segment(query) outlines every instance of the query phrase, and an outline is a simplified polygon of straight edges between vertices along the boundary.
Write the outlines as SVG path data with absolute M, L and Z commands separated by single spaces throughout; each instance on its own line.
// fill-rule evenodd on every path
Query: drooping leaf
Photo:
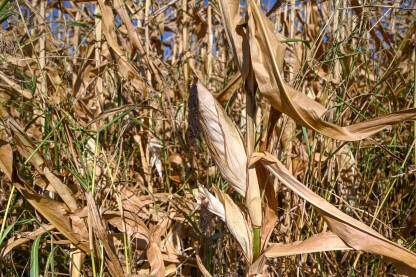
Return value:
M 385 256 L 402 263 L 416 270 L 416 254 L 409 250 L 387 239 L 363 223 L 340 211 L 334 206 L 305 186 L 292 176 L 282 163 L 269 153 L 260 154 L 256 153 L 253 157 L 253 161 L 260 160 L 266 168 L 286 186 L 309 203 L 313 205 L 324 218 L 328 224 L 332 232 L 334 233 L 345 242 L 345 244 L 355 249 Z
M 274 244 L 267 248 L 263 254 L 250 267 L 250 274 L 261 273 L 265 262 L 267 258 L 271 258 L 294 255 L 318 252 L 341 250 L 352 250 L 352 248 L 346 245 L 344 241 L 340 239 L 337 235 L 331 232 L 325 232 L 318 234 L 314 235 L 309 238 L 302 241 L 298 241 L 290 243 L 284 244 Z

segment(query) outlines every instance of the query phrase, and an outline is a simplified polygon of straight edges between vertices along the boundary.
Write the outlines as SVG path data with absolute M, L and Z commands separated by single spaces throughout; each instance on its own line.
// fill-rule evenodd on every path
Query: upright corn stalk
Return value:
M 261 235 L 260 233 L 262 221 L 262 213 L 261 206 L 260 191 L 255 166 L 247 167 L 247 181 L 246 204 L 250 217 L 252 225 L 254 238 L 253 245 L 253 257 L 255 261 L 260 254 L 260 239 Z M 254 85 L 254 78 L 249 78 L 246 87 L 246 147 L 247 159 L 251 156 L 255 150 L 256 130 L 255 126 L 256 122 L 256 107 Z

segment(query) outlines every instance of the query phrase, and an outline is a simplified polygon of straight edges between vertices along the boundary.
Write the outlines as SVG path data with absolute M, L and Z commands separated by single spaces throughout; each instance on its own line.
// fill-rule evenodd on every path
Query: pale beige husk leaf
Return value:
M 201 186 L 200 185 L 199 189 L 194 191 L 194 195 L 199 205 L 203 204 L 203 202 L 207 203 L 207 209 L 212 213 L 219 217 L 224 223 L 225 221 L 225 210 L 223 204 L 212 194 L 205 188 Z
M 253 235 L 249 222 L 246 218 L 243 213 L 230 197 L 230 196 L 214 186 L 213 187 L 214 191 L 216 195 L 219 200 L 223 205 L 225 210 L 225 222 L 229 230 L 234 237 L 239 243 L 248 262 L 251 263 L 253 258 L 253 248 L 252 243 L 253 239 Z
M 355 249 L 385 256 L 397 261 L 401 262 L 416 270 L 416 254 L 405 248 L 387 239 L 363 223 L 351 217 L 337 209 L 337 208 L 305 186 L 292 176 L 282 163 L 269 153 L 255 153 L 252 158 L 252 163 L 256 160 L 261 160 L 264 166 L 285 185 L 294 192 L 314 206 L 327 222 L 332 232 L 338 236 L 349 246 Z
M 241 195 L 245 198 L 246 190 L 246 179 L 247 159 L 245 149 L 242 138 L 236 127 L 227 115 L 222 107 L 215 98 L 199 81 L 196 85 L 198 93 L 198 104 L 200 120 L 208 147 L 225 180 Z

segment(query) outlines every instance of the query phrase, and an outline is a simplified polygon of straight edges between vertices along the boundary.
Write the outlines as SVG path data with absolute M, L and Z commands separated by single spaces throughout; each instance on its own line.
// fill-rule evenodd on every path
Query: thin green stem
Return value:
M 25 162 L 23 163 L 26 164 L 31 160 L 31 159 L 39 150 L 47 141 L 49 138 L 55 131 L 60 125 L 65 117 L 62 117 L 58 122 L 55 127 L 51 130 L 43 140 L 35 149 L 29 156 Z
M 4 232 L 5 223 L 7 218 L 9 207 L 10 209 L 11 200 L 12 200 L 15 188 L 14 184 L 12 187 L 12 188 L 8 201 L 7 205 L 3 219 L 0 232 L 0 239 L 3 235 L 3 230 Z

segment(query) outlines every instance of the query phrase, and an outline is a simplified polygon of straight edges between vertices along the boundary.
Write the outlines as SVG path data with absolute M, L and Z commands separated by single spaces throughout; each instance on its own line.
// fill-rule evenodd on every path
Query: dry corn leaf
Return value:
M 252 65 L 260 91 L 270 102 L 274 108 L 290 116 L 299 124 L 310 128 L 332 138 L 347 141 L 356 141 L 368 137 L 393 124 L 412 118 L 416 116 L 416 109 L 411 109 L 398 112 L 345 127 L 341 127 L 321 119 L 325 108 L 316 102 L 306 96 L 297 98 L 301 93 L 286 85 L 281 75 L 277 60 L 281 53 L 282 45 L 279 40 L 278 36 L 273 33 L 273 28 L 272 24 L 260 10 L 253 0 L 248 1 L 249 7 L 249 19 L 248 23 L 249 29 L 250 54 Z
M 108 211 L 103 214 L 103 218 L 110 224 L 114 226 L 121 232 L 126 231 L 127 235 L 131 238 L 136 238 L 144 242 L 146 246 L 149 245 L 150 236 L 149 231 L 143 221 L 134 214 L 129 212 L 124 211 L 122 219 L 120 212 Z M 123 223 L 124 220 L 125 226 Z
M 10 181 L 12 181 L 13 165 L 13 152 L 11 147 L 10 144 L 5 144 L 0 147 L 0 168 Z
M 62 183 L 63 182 L 48 169 L 50 168 L 44 167 L 43 172 L 45 176 L 48 180 L 52 186 L 65 203 L 70 209 L 73 212 L 79 208 L 79 207 L 75 198 L 71 190 L 66 185 Z
M 111 240 L 109 238 L 110 233 L 109 233 L 100 216 L 94 199 L 90 192 L 86 192 L 85 194 L 88 206 L 88 216 L 92 219 L 87 222 L 91 222 L 92 226 L 88 226 L 93 230 L 95 236 L 102 244 L 104 248 L 106 256 L 106 264 L 111 275 L 117 277 L 117 276 L 122 277 L 124 276 L 123 270 Z
M 264 214 L 263 223 L 261 227 L 261 251 L 263 251 L 267 245 L 270 237 L 273 231 L 278 220 L 278 212 L 277 214 L 278 206 L 278 202 L 274 186 L 273 181 L 269 176 L 270 175 L 266 173 L 267 169 L 262 166 L 259 169 L 256 164 L 256 168 L 259 173 L 259 183 L 263 183 L 266 186 L 264 190 Z M 266 178 L 260 178 L 266 176 Z
M 247 161 L 245 147 L 241 136 L 234 124 L 229 118 L 221 105 L 217 102 L 215 98 L 199 81 L 192 89 L 197 89 L 199 113 L 201 123 L 208 147 L 225 180 L 241 195 L 245 198 L 246 192 L 246 177 Z
M 160 246 L 161 240 L 161 232 L 166 230 L 167 226 L 170 221 L 169 217 L 165 217 L 159 221 L 157 225 L 152 228 L 149 233 L 150 237 L 150 243 L 146 253 L 151 269 L 150 276 L 156 276 L 161 277 L 165 276 L 165 271 L 166 273 L 164 262 L 164 258 L 161 252 Z
M 325 232 L 318 234 L 314 235 L 307 239 L 303 241 L 297 241 L 292 243 L 286 244 L 276 244 L 272 245 L 265 251 L 263 255 L 269 258 L 301 254 L 309 253 L 326 251 L 343 250 L 352 250 L 354 249 L 346 245 L 344 241 L 340 239 L 337 235 L 331 232 Z
M 49 225 L 43 225 L 34 231 L 26 233 L 20 238 L 16 239 L 15 237 L 10 238 L 5 244 L 0 251 L 0 256 L 4 258 L 9 252 L 20 245 L 25 243 L 29 241 L 29 240 L 33 240 L 40 235 L 53 230 L 54 228 L 55 230 L 55 226 L 51 224 L 47 224 Z
M 25 185 L 18 183 L 13 183 L 16 187 L 22 194 L 29 203 L 66 237 L 72 242 L 72 244 L 79 248 L 88 254 L 88 245 L 86 241 L 72 228 L 71 223 L 70 217 L 65 209 L 66 205 L 64 203 L 44 197 L 35 192 L 30 188 Z
M 115 7 L 121 19 L 126 26 L 129 38 L 132 43 L 133 46 L 138 49 L 141 55 L 143 55 L 145 52 L 141 44 L 135 28 L 132 23 L 130 18 L 128 14 L 124 3 L 120 0 L 116 0 L 116 7 Z M 152 74 L 156 79 L 158 83 L 162 83 L 160 79 L 159 75 L 154 65 L 147 55 L 143 56 L 145 60 L 145 61 L 152 73 Z
M 327 251 L 344 250 L 352 250 L 354 249 L 348 246 L 335 234 L 331 232 L 324 232 L 312 236 L 309 238 L 302 241 L 298 241 L 286 244 L 274 244 L 269 247 L 250 267 L 250 275 L 255 274 L 261 273 L 267 258 L 271 258 L 278 257 L 294 255 L 310 253 Z
M 213 186 L 214 191 L 220 202 L 223 204 L 225 212 L 225 222 L 227 226 L 231 233 L 238 242 L 242 248 L 244 254 L 249 263 L 253 262 L 252 261 L 253 255 L 253 248 L 252 244 L 253 240 L 253 236 L 251 228 L 249 222 L 246 218 L 243 213 L 230 197 L 230 196 Z
M 291 190 L 314 206 L 324 218 L 328 224 L 332 232 L 339 236 L 347 245 L 355 249 L 381 255 L 386 256 L 409 266 L 414 269 L 416 268 L 416 254 L 409 250 L 387 239 L 363 223 L 355 219 L 340 211 L 334 206 L 305 186 L 301 183 L 289 173 L 282 163 L 269 153 L 262 154 L 257 153 L 253 155 L 253 160 L 261 160 L 264 166 L 284 184 Z
M 156 276 L 161 277 L 165 276 L 165 268 L 162 254 L 161 253 L 159 246 L 153 241 L 151 241 L 148 248 L 146 252 L 147 256 L 151 269 L 150 275 L 152 276 Z
M 30 91 L 26 89 L 22 88 L 22 86 L 20 86 L 12 80 L 7 77 L 4 73 L 0 71 L 0 79 L 1 79 L 14 91 L 19 93 L 28 99 L 32 99 L 32 95 Z
M 25 134 L 19 124 L 12 119 L 9 119 L 9 125 L 14 134 L 14 140 L 20 153 L 27 159 L 32 155 L 32 159 L 31 157 L 30 161 L 41 174 L 44 174 L 52 186 L 62 199 L 72 211 L 75 211 L 78 207 L 76 200 L 73 195 L 71 191 L 66 185 L 61 182 L 59 178 L 54 175 L 47 167 L 44 167 L 43 171 L 40 169 L 44 162 L 43 157 L 37 151 L 33 156 L 32 154 L 36 149 L 34 145 L 30 139 Z
M 135 67 L 131 63 L 126 56 L 122 49 L 118 43 L 117 39 L 117 35 L 114 26 L 114 15 L 111 7 L 107 5 L 101 0 L 99 0 L 98 3 L 100 7 L 102 13 L 103 29 L 104 34 L 106 38 L 107 42 L 113 50 L 120 58 L 116 60 L 119 64 L 119 71 L 124 78 L 130 82 L 130 83 L 138 92 L 143 93 L 145 87 L 143 82 Z
M 28 159 L 32 155 L 30 162 L 35 168 L 40 169 L 40 167 L 44 162 L 43 158 L 38 151 L 33 154 L 34 150 L 36 149 L 32 141 L 25 133 L 19 124 L 10 117 L 8 120 L 8 125 L 13 133 L 13 139 L 16 144 L 17 148 L 19 152 L 24 158 Z
M 223 90 L 218 93 L 215 94 L 216 99 L 222 104 L 225 104 L 231 97 L 236 90 L 242 86 L 242 80 L 241 75 L 239 72 L 232 76 L 231 78 L 223 89 Z
M 241 25 L 240 27 L 241 20 L 239 2 L 238 0 L 224 1 L 226 0 L 219 0 L 219 6 L 221 11 L 222 17 L 222 22 L 230 45 L 233 52 L 234 58 L 239 68 L 240 73 L 244 80 L 246 79 L 249 71 L 250 65 L 250 60 L 246 58 L 249 54 L 248 43 L 246 35 Z

